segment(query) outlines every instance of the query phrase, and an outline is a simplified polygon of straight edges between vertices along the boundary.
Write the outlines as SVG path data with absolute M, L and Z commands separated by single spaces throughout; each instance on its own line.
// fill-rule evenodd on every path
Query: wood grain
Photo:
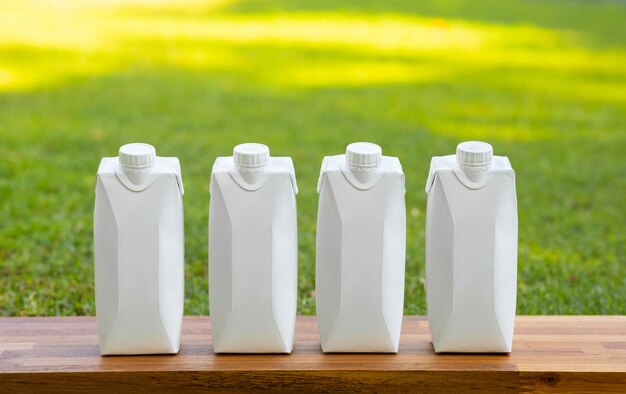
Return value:
M 208 317 L 185 317 L 181 349 L 179 355 L 145 356 L 115 356 L 101 357 L 98 350 L 95 319 L 90 317 L 46 318 L 0 318 L 0 393 L 36 391 L 71 392 L 116 391 L 121 392 L 203 391 L 214 389 L 222 391 L 240 390 L 345 391 L 416 391 L 441 392 L 478 390 L 496 392 L 526 392 L 530 391 L 579 392 L 601 391 L 626 393 L 626 316 L 521 316 L 517 318 L 513 352 L 509 355 L 435 354 L 432 349 L 427 322 L 424 317 L 405 317 L 399 354 L 321 354 L 315 317 L 303 316 L 298 318 L 294 351 L 289 355 L 214 355 L 211 348 L 210 321 Z

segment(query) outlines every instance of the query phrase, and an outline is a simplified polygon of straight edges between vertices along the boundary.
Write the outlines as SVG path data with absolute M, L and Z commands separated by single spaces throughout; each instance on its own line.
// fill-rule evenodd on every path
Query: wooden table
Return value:
M 424 317 L 405 317 L 399 353 L 395 355 L 367 354 L 321 354 L 315 317 L 298 317 L 295 348 L 291 355 L 214 355 L 211 350 L 210 321 L 208 317 L 186 317 L 184 321 L 181 351 L 178 355 L 148 356 L 99 356 L 95 319 L 91 317 L 45 318 L 0 318 L 0 394 L 35 390 L 73 392 L 116 391 L 120 392 L 201 391 L 211 388 L 224 391 L 237 389 L 254 390 L 265 389 L 311 391 L 344 391 L 367 390 L 449 392 L 474 389 L 497 392 L 513 392 L 537 390 L 570 392 L 609 391 L 626 393 L 626 316 L 521 316 L 517 318 L 513 351 L 510 355 L 475 355 L 459 354 L 437 355 L 432 350 L 427 322 Z

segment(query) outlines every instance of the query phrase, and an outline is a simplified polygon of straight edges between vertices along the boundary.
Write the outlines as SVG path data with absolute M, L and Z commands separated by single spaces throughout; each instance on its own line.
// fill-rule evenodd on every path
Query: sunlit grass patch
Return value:
M 588 51 L 576 45 L 575 34 L 567 31 L 560 33 L 527 25 L 499 25 L 402 15 L 398 13 L 374 14 L 346 14 L 329 12 L 251 15 L 237 15 L 205 12 L 196 17 L 193 10 L 199 7 L 220 9 L 224 2 L 204 3 L 195 1 L 179 4 L 164 2 L 153 3 L 95 2 L 36 3 L 36 7 L 28 4 L 12 5 L 0 16 L 0 23 L 3 27 L 0 51 L 4 52 L 3 66 L 5 77 L 0 82 L 4 90 L 34 87 L 77 76 L 121 71 L 136 64 L 187 66 L 208 70 L 229 68 L 245 74 L 252 74 L 262 83 L 306 86 L 308 80 L 312 86 L 347 84 L 424 81 L 433 79 L 448 80 L 473 68 L 524 70 L 533 69 L 557 74 L 572 69 L 624 75 L 624 69 L 617 66 L 625 58 L 622 52 L 602 52 Z M 331 56 L 306 64 L 273 62 L 269 59 L 250 59 L 247 54 L 256 45 L 271 46 L 277 49 L 305 48 L 322 53 L 335 50 L 368 57 L 366 61 L 358 58 L 350 64 L 344 61 L 334 62 Z M 33 50 L 42 49 L 41 56 L 12 64 L 12 50 L 20 47 Z M 616 86 L 608 87 L 608 96 L 621 98 L 623 79 Z M 188 10 L 183 15 L 171 13 L 170 6 Z M 48 56 L 43 50 L 62 52 L 67 56 Z M 145 14 L 138 11 L 142 6 L 151 11 Z M 576 93 L 578 89 L 564 89 L 558 89 Z M 543 77 L 538 84 L 547 82 Z

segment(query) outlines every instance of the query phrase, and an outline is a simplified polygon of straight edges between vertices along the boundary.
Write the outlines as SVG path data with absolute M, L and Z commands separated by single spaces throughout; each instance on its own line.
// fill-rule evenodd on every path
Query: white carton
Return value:
M 298 261 L 296 200 L 297 188 L 293 163 L 290 157 L 270 157 L 268 147 L 260 144 L 242 144 L 234 148 L 233 157 L 221 157 L 216 160 L 212 170 L 210 189 L 211 199 L 209 218 L 209 295 L 213 344 L 215 353 L 290 353 L 293 347 L 297 302 L 297 265 Z
M 516 303 L 517 261 L 517 208 L 514 172 L 507 157 L 494 156 L 490 145 L 482 142 L 464 142 L 457 147 L 457 156 L 433 157 L 426 187 L 428 195 L 426 222 L 426 285 L 429 323 L 435 352 L 511 352 Z
M 379 352 L 394 353 L 398 351 L 403 311 L 404 291 L 406 221 L 405 202 L 405 183 L 401 165 L 397 158 L 383 156 L 380 146 L 370 143 L 355 143 L 348 146 L 345 155 L 324 157 L 318 184 L 319 202 L 317 226 L 316 265 L 316 288 L 317 312 L 322 350 L 326 352 Z
M 183 188 L 179 162 L 177 158 L 156 157 L 155 148 L 146 144 L 128 144 L 120 148 L 119 157 L 103 158 L 98 168 L 94 220 L 94 248 L 96 305 L 100 350 L 103 355 L 127 354 L 177 353 L 179 349 L 184 299 L 184 261 Z

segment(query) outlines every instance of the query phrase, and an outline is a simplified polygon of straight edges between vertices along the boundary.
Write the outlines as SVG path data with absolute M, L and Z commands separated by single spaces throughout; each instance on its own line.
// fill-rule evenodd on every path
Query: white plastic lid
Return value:
M 131 143 L 122 146 L 119 150 L 119 162 L 123 167 L 131 169 L 143 169 L 151 167 L 156 161 L 156 149 L 151 145 L 143 143 Z
M 269 164 L 270 154 L 269 148 L 265 145 L 256 143 L 245 143 L 236 146 L 233 151 L 233 159 L 236 166 L 245 171 L 260 171 Z
M 468 142 L 463 142 L 458 145 L 456 151 L 456 160 L 461 167 L 471 169 L 485 169 L 490 166 L 493 156 L 493 149 L 491 145 L 487 143 L 478 141 L 466 141 Z
M 351 167 L 357 169 L 369 169 L 378 167 L 382 160 L 382 150 L 380 146 L 372 143 L 364 142 L 356 142 L 348 145 L 346 149 L 346 163 Z

